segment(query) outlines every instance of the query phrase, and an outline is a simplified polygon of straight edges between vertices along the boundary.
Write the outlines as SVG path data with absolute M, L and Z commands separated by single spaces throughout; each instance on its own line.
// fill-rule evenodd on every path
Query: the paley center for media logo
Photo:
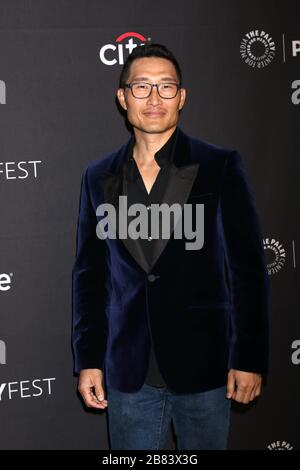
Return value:
M 120 35 L 115 39 L 113 43 L 106 44 L 101 47 L 99 53 L 99 57 L 102 63 L 106 65 L 111 66 L 118 64 L 123 65 L 127 57 L 133 50 L 133 49 L 139 45 L 143 45 L 151 39 L 139 33 L 131 31 L 132 32 L 126 32 Z
M 293 450 L 293 446 L 287 441 L 283 440 L 278 440 L 270 443 L 267 447 L 268 450 Z
M 259 69 L 263 68 L 267 66 L 271 63 L 275 56 L 275 43 L 270 34 L 262 30 L 252 30 L 247 33 L 243 38 L 240 44 L 240 53 L 242 58 L 246 64 L 250 67 Z
M 263 241 L 264 246 L 264 250 L 266 250 L 267 258 L 267 264 L 268 274 L 271 275 L 276 273 L 280 271 L 283 267 L 285 263 L 286 259 L 286 252 L 282 244 L 277 240 L 273 238 L 265 238 Z

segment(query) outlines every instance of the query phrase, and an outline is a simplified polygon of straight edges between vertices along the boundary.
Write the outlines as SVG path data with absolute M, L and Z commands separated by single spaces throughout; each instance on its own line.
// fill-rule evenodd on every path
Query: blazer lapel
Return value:
M 183 210 L 183 208 L 189 197 L 194 182 L 198 173 L 199 164 L 190 164 L 190 165 L 179 167 L 172 166 L 170 170 L 170 176 L 169 183 L 164 194 L 162 202 L 170 206 L 175 203 L 179 204 Z M 160 238 L 155 241 L 155 245 L 153 261 L 149 269 L 153 268 L 172 236 L 174 229 L 173 219 L 171 217 L 170 238 Z M 180 224 L 181 217 L 178 222 Z
M 118 225 L 119 215 L 119 196 L 123 194 L 123 186 L 125 166 L 129 149 L 133 145 L 134 137 L 132 136 L 130 140 L 124 145 L 120 149 L 115 156 L 108 169 L 100 176 L 104 202 L 110 204 L 115 208 L 116 218 L 116 227 L 113 221 L 109 220 L 116 232 L 118 239 L 119 237 L 119 229 Z M 149 267 L 146 259 L 139 243 L 135 243 L 135 241 L 130 238 L 119 238 L 139 266 L 146 272 L 148 271 Z
M 199 168 L 199 163 L 193 161 L 192 156 L 193 158 L 189 137 L 178 127 L 173 158 L 174 165 L 171 166 L 169 183 L 165 191 L 162 202 L 167 204 L 170 206 L 175 203 L 179 203 L 182 209 L 191 194 L 193 184 L 197 176 Z M 174 231 L 174 225 L 171 221 L 172 224 L 170 228 L 170 238 L 156 240 L 153 263 L 150 267 L 151 270 L 158 260 L 158 259 L 166 247 Z
M 165 191 L 162 202 L 171 205 L 178 202 L 183 208 L 191 193 L 192 187 L 198 173 L 199 163 L 193 162 L 189 138 L 178 128 L 177 138 L 176 139 L 173 158 L 174 165 L 170 167 L 170 178 L 169 183 Z M 109 168 L 101 177 L 101 183 L 103 191 L 104 202 L 112 204 L 116 211 L 116 219 L 119 220 L 119 196 L 123 194 L 123 182 L 126 159 L 130 145 L 133 144 L 134 137 L 131 138 L 117 153 Z M 120 239 L 140 267 L 147 273 L 152 269 L 169 241 L 169 238 L 156 240 L 153 264 L 149 266 L 140 245 L 130 238 Z M 171 225 L 170 232 L 171 237 L 175 228 Z M 119 237 L 118 223 L 117 221 L 116 232 Z

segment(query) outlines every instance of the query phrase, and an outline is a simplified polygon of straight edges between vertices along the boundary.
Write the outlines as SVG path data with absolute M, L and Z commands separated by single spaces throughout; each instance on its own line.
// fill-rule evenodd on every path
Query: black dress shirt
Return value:
M 134 138 L 128 150 L 128 156 L 124 173 L 123 190 L 123 194 L 127 196 L 127 201 L 128 207 L 136 202 L 144 205 L 148 208 L 148 239 L 138 238 L 135 242 L 140 244 L 147 261 L 149 270 L 152 268 L 154 248 L 157 239 L 151 239 L 151 213 L 151 204 L 159 204 L 163 203 L 164 191 L 168 184 L 170 174 L 169 170 L 171 165 L 173 165 L 173 160 L 174 144 L 176 139 L 177 127 L 172 135 L 162 148 L 154 155 L 156 161 L 160 168 L 157 176 L 149 193 L 148 193 L 137 165 L 133 157 L 133 149 L 135 142 Z M 165 382 L 160 373 L 154 353 L 153 348 L 151 343 L 149 366 L 147 376 L 145 382 L 149 385 L 160 387 L 166 386 Z M 129 224 L 134 217 L 128 217 Z

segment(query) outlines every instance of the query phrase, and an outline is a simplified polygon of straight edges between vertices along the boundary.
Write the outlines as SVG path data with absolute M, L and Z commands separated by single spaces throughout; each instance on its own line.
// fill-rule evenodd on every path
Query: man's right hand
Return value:
M 105 393 L 103 385 L 103 371 L 99 369 L 82 369 L 80 372 L 78 384 L 78 389 L 87 407 L 91 407 L 99 409 L 103 409 L 107 408 L 108 404 L 107 400 L 105 400 Z

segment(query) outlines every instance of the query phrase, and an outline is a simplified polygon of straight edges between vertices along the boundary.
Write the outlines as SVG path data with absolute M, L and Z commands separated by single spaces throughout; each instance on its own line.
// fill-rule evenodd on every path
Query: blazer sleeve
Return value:
M 225 163 L 223 185 L 221 196 L 221 205 L 226 257 L 231 291 L 232 306 L 231 311 L 231 343 L 228 367 L 239 370 L 266 374 L 268 370 L 269 344 L 269 282 L 264 251 L 262 229 L 252 188 L 246 175 L 242 158 L 236 150 L 229 154 Z
M 96 234 L 97 218 L 90 199 L 88 183 L 88 167 L 82 176 L 77 233 L 76 259 L 72 271 L 72 278 L 73 284 L 72 291 L 73 295 L 72 306 L 73 323 L 72 328 L 72 342 L 74 357 L 74 373 L 79 373 L 81 369 L 92 368 L 103 369 L 104 358 L 106 346 L 107 328 L 105 309 L 106 290 L 105 285 L 105 241 L 98 238 Z

